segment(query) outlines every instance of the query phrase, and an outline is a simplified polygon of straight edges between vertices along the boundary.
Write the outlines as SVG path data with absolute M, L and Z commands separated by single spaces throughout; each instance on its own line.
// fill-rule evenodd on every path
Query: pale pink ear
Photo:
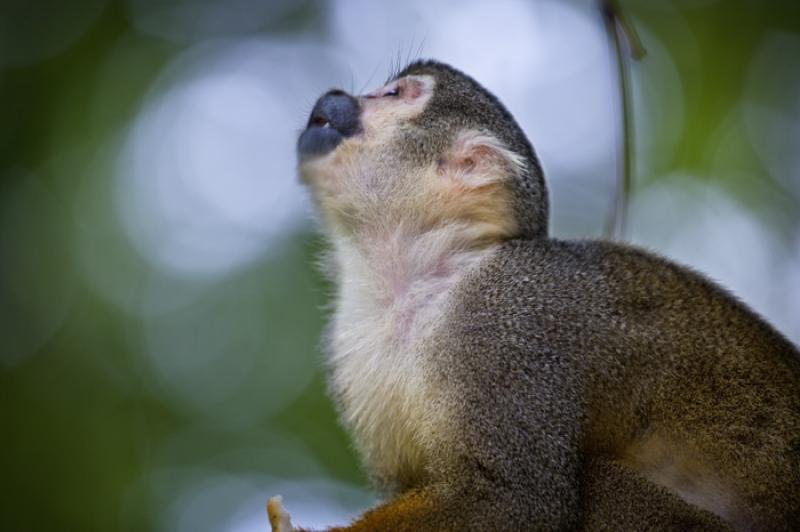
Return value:
M 468 188 L 478 188 L 505 180 L 509 177 L 523 168 L 523 160 L 520 156 L 509 149 L 497 138 L 489 134 L 474 130 L 466 130 L 459 133 L 449 149 L 438 162 L 437 173 L 444 178 L 450 179 Z

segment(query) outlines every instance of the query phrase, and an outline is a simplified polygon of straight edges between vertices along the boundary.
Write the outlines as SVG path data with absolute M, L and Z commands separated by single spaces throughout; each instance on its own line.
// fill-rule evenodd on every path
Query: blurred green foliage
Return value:
M 272 351 L 291 351 L 309 375 L 301 394 L 259 416 L 247 390 L 220 403 L 197 407 L 170 393 L 148 365 L 142 335 L 155 319 L 183 319 L 177 310 L 150 315 L 133 312 L 127 302 L 153 279 L 153 268 L 126 238 L 115 211 L 109 176 L 114 174 L 113 148 L 122 129 L 133 120 L 157 75 L 188 45 L 144 33 L 134 27 L 124 1 L 78 0 L 61 5 L 57 2 L 22 2 L 0 8 L 0 159 L 0 418 L 2 487 L 0 529 L 11 531 L 56 530 L 162 530 L 173 493 L 158 482 L 159 472 L 197 468 L 242 475 L 263 474 L 273 478 L 329 477 L 363 486 L 366 480 L 327 396 L 317 348 L 329 288 L 313 266 L 321 242 L 306 228 L 279 243 L 267 256 L 218 284 L 190 278 L 172 280 L 204 308 L 243 323 L 254 316 L 264 327 L 265 362 L 251 365 L 252 379 L 283 368 L 269 362 Z M 800 3 L 793 1 L 623 1 L 640 30 L 661 42 L 679 71 L 681 125 L 637 119 L 636 132 L 643 140 L 635 187 L 646 187 L 665 174 L 680 172 L 730 193 L 790 246 L 798 238 L 800 189 L 776 176 L 757 152 L 742 123 L 744 94 L 756 94 L 762 105 L 779 113 L 796 113 L 800 82 L 798 57 L 784 58 L 764 87 L 753 87 L 751 64 L 768 34 L 800 34 Z M 281 11 L 281 16 L 248 31 L 253 35 L 323 35 L 329 6 L 323 1 L 303 1 Z M 659 82 L 658 65 L 646 61 L 633 67 L 636 83 Z M 674 150 L 664 150 L 666 135 L 675 133 Z M 800 167 L 788 167 L 789 180 L 800 180 Z M 213 395 L 213 379 L 196 392 Z M 238 419 L 244 404 L 255 410 Z M 215 337 L 196 331 L 203 342 Z M 675 108 L 657 114 L 668 119 Z M 40 59 L 32 52 L 42 45 Z

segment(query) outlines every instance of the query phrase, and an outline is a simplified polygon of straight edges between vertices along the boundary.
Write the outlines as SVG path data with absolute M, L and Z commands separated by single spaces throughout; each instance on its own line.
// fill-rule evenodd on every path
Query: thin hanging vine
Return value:
M 621 120 L 620 129 L 622 138 L 619 144 L 617 184 L 613 206 L 607 221 L 604 234 L 607 238 L 621 240 L 625 239 L 625 225 L 633 178 L 634 152 L 632 107 L 630 81 L 630 59 L 639 60 L 647 54 L 631 22 L 622 11 L 617 0 L 602 0 L 600 7 L 617 66 L 619 101 Z

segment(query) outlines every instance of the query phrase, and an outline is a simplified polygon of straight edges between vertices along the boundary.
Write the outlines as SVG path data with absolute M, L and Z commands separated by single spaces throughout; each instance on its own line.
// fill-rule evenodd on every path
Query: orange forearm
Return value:
M 422 532 L 445 531 L 449 528 L 441 512 L 441 507 L 437 512 L 437 505 L 430 490 L 414 490 L 401 495 L 386 502 L 365 513 L 348 526 L 329 528 L 327 532 L 380 532 L 384 531 L 401 532 Z M 283 509 L 279 500 L 270 500 L 268 507 L 269 518 L 274 532 L 313 532 L 306 529 L 291 527 L 288 514 Z
M 383 531 L 406 532 L 423 532 L 427 530 L 441 530 L 438 526 L 434 528 L 434 520 L 433 516 L 435 509 L 434 499 L 430 493 L 423 490 L 408 492 L 383 504 L 367 512 L 349 526 L 333 528 L 330 532 L 372 532 Z

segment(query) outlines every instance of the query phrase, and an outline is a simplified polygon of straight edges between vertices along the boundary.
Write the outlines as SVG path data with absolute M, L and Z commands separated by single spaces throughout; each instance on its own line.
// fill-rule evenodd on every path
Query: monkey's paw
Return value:
M 267 511 L 272 530 L 272 532 L 292 532 L 294 531 L 289 514 L 282 505 L 282 497 L 279 495 L 269 499 L 267 503 Z

